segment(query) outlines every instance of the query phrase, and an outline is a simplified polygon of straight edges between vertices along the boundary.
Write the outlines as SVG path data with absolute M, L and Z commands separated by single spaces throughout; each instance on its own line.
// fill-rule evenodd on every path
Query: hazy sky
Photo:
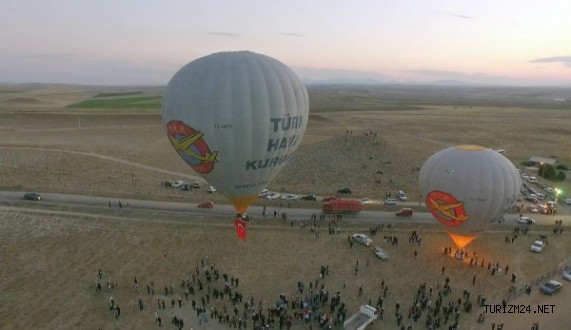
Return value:
M 373 79 L 398 82 L 422 82 L 454 80 L 476 83 L 532 85 L 571 85 L 571 0 L 304 0 L 2 0 L 0 8 L 0 82 L 43 82 L 122 85 L 129 84 L 165 84 L 180 67 L 197 58 L 219 51 L 248 50 L 272 56 L 290 66 L 304 79 Z

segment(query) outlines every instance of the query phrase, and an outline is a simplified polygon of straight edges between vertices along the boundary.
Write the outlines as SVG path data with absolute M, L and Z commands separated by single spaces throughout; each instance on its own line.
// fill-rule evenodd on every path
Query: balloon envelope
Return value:
M 169 140 L 179 155 L 189 166 L 229 199 L 239 212 L 243 212 L 259 193 L 281 169 L 288 158 L 298 147 L 307 126 L 309 107 L 308 94 L 303 84 L 286 65 L 270 57 L 252 52 L 243 51 L 215 53 L 198 59 L 186 65 L 175 74 L 166 87 L 163 98 L 162 119 L 166 127 Z
M 505 157 L 492 149 L 471 145 L 461 145 L 442 150 L 429 157 L 421 168 L 419 178 L 420 192 L 433 216 L 444 226 L 458 246 L 467 244 L 478 233 L 486 229 L 493 223 L 497 221 L 514 206 L 521 184 L 519 173 L 513 164 Z

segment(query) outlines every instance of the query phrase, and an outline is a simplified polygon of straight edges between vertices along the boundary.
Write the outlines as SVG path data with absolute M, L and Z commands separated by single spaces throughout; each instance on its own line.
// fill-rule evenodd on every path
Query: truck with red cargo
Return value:
M 357 200 L 345 199 L 335 199 L 324 203 L 323 208 L 323 212 L 326 214 L 356 214 L 361 211 L 362 206 L 361 202 Z

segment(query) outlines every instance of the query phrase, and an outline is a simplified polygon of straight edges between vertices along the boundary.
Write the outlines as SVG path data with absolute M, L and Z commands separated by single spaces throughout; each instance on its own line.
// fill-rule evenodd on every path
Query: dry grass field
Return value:
M 374 241 L 389 251 L 391 260 L 377 261 L 368 249 L 347 245 L 347 235 L 359 231 L 366 232 L 369 226 L 346 220 L 340 225 L 341 235 L 327 235 L 326 223 L 321 223 L 321 236 L 315 237 L 307 228 L 271 220 L 253 221 L 247 242 L 237 240 L 230 219 L 167 217 L 163 215 L 72 208 L 47 210 L 22 204 L 0 207 L 0 261 L 0 329 L 155 329 L 154 314 L 157 310 L 169 329 L 172 313 L 184 318 L 186 328 L 230 328 L 213 320 L 201 326 L 188 301 L 205 295 L 204 291 L 186 300 L 181 283 L 204 259 L 222 272 L 241 278 L 238 291 L 270 308 L 279 294 L 296 295 L 297 280 L 307 284 L 319 278 L 320 265 L 328 265 L 331 273 L 321 281 L 332 293 L 339 289 L 350 315 L 370 299 L 377 301 L 383 279 L 389 288 L 385 303 L 385 319 L 374 324 L 371 329 L 397 328 L 393 308 L 397 300 L 407 309 L 418 286 L 424 283 L 436 289 L 449 276 L 453 291 L 444 301 L 460 299 L 465 288 L 471 292 L 472 302 L 478 294 L 484 294 L 495 303 L 500 303 L 510 287 L 509 275 L 490 276 L 486 268 L 475 268 L 442 254 L 443 247 L 453 244 L 436 226 L 397 225 L 391 234 L 399 238 L 399 247 L 383 242 L 386 231 L 377 234 Z M 311 112 L 308 129 L 300 148 L 270 186 L 270 190 L 330 195 L 342 186 L 352 186 L 355 196 L 379 199 L 388 191 L 406 190 L 412 200 L 418 200 L 417 169 L 431 154 L 447 146 L 468 143 L 506 149 L 506 156 L 517 164 L 531 156 L 557 156 L 563 164 L 571 165 L 571 104 L 553 103 L 552 98 L 570 95 L 568 90 L 519 90 L 410 89 L 393 87 L 310 88 Z M 112 197 L 197 202 L 212 198 L 223 204 L 223 196 L 211 196 L 202 191 L 186 192 L 161 187 L 161 181 L 196 178 L 169 145 L 157 109 L 125 107 L 136 97 L 155 102 L 161 88 L 116 88 L 34 85 L 0 86 L 0 190 L 55 192 Z M 517 273 L 519 284 L 531 281 L 570 257 L 571 245 L 568 233 L 550 239 L 549 246 L 542 254 L 529 254 L 528 247 L 535 237 L 551 228 L 538 228 L 506 245 L 503 239 L 514 227 L 497 225 L 467 248 Z M 475 320 L 481 308 L 460 316 L 460 328 L 489 328 L 490 323 L 479 324 Z M 110 276 L 119 287 L 95 293 L 96 272 L 103 268 L 103 285 Z M 553 315 L 543 315 L 538 319 L 570 321 L 561 303 Z M 121 317 L 116 321 L 106 306 L 111 295 L 121 306 Z M 412 230 L 422 230 L 422 246 L 410 245 L 407 238 Z M 228 299 L 211 301 L 210 306 L 233 309 Z M 183 308 L 170 308 L 170 298 L 182 296 Z M 147 294 L 145 286 L 152 281 L 157 289 L 154 296 Z M 156 299 L 166 299 L 167 310 L 156 309 Z M 174 286 L 174 295 L 165 296 L 163 286 Z M 98 102 L 78 107 L 70 106 L 94 98 Z M 515 315 L 506 315 L 504 323 L 519 321 Z M 309 329 L 307 324 L 294 323 L 295 329 Z M 141 285 L 137 291 L 132 284 L 135 275 Z M 357 296 L 359 284 L 364 286 L 365 295 Z M 132 98 L 118 106 L 115 98 Z M 144 300 L 144 312 L 138 309 L 138 299 Z M 357 259 L 360 266 L 357 276 L 353 273 Z M 560 186 L 571 192 L 569 181 Z M 404 325 L 412 324 L 405 316 Z M 440 275 L 444 265 L 447 275 Z M 220 280 L 211 288 L 222 286 Z M 424 328 L 421 322 L 413 328 Z

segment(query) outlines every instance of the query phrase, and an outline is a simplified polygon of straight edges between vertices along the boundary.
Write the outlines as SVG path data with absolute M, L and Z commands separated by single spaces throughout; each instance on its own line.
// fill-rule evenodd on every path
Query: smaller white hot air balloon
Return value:
M 420 192 L 434 218 L 441 223 L 458 247 L 462 248 L 483 231 L 514 207 L 521 185 L 519 173 L 511 161 L 501 154 L 491 149 L 473 145 L 461 145 L 442 150 L 432 155 L 423 165 L 420 171 L 419 184 Z

